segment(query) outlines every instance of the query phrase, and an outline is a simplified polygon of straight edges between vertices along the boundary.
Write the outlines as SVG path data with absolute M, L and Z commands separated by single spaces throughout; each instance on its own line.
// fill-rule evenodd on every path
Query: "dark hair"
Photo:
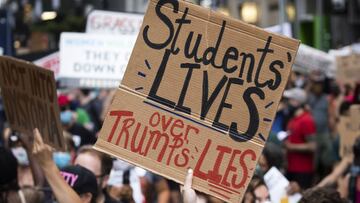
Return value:
M 3 148 L 5 147 L 0 147 L 0 198 L 0 202 L 7 202 L 8 198 L 8 194 L 12 191 L 18 191 L 19 187 L 17 181 L 17 170 L 18 164 L 16 159 L 10 150 Z
M 85 145 L 81 147 L 80 147 L 78 151 L 78 155 L 80 154 L 89 153 L 93 155 L 98 157 L 101 163 L 101 174 L 102 176 L 111 174 L 110 173 L 113 165 L 113 161 L 112 158 L 108 155 L 103 153 L 96 150 L 90 145 Z
M 305 191 L 302 198 L 299 202 L 300 203 L 346 203 L 347 201 L 341 198 L 339 193 L 334 189 L 327 187 L 321 187 L 317 188 L 312 188 Z
M 279 148 L 276 144 L 269 142 L 265 145 L 263 152 L 263 154 L 266 160 L 269 167 L 270 169 L 273 165 L 274 166 L 279 169 L 281 169 L 283 166 L 283 153 L 280 147 Z
M 349 111 L 351 104 L 351 103 L 347 101 L 343 101 L 340 105 L 339 110 L 339 114 L 343 116 L 344 115 Z
M 91 90 L 92 89 L 86 88 L 82 88 L 81 90 L 80 88 L 81 93 L 85 96 L 88 96 L 90 94 Z
M 353 152 L 355 159 L 359 159 L 360 157 L 360 137 L 358 137 L 355 141 L 354 145 L 353 146 Z

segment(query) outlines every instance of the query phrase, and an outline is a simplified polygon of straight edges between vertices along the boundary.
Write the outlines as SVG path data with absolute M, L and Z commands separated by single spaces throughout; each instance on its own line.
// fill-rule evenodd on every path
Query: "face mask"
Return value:
M 296 79 L 295 82 L 295 86 L 301 88 L 304 86 L 305 82 L 303 78 L 298 78 L 300 79 Z
M 296 111 L 300 108 L 299 106 L 295 106 L 290 104 L 288 104 L 288 113 L 289 117 L 293 117 L 294 116 Z
M 22 147 L 16 147 L 11 149 L 19 164 L 20 165 L 24 166 L 28 166 L 29 164 L 29 162 L 26 150 Z
M 113 161 L 113 169 L 115 170 L 119 170 L 123 171 L 127 170 L 132 167 L 133 167 L 130 163 L 117 159 Z
M 66 152 L 56 152 L 54 153 L 53 154 L 53 159 L 55 163 L 60 169 L 65 167 L 69 165 L 70 164 L 71 158 L 70 153 Z
M 62 113 L 61 111 L 60 117 L 61 123 L 67 125 L 65 124 L 70 124 L 72 119 L 72 112 L 70 111 L 63 111 Z

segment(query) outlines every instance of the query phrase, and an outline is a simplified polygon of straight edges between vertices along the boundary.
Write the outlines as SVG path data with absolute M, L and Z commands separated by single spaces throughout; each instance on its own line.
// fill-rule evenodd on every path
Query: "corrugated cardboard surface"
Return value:
M 0 81 L 1 93 L 4 103 L 6 115 L 12 129 L 28 134 L 32 133 L 34 128 L 38 128 L 42 135 L 45 142 L 59 149 L 64 149 L 64 143 L 60 121 L 59 110 L 54 74 L 52 71 L 44 69 L 27 62 L 8 57 L 0 57 Z
M 339 152 L 341 156 L 342 157 L 350 155 L 352 156 L 353 152 L 352 148 L 357 138 L 360 137 L 360 105 L 352 105 L 350 109 L 350 115 L 345 117 L 346 116 L 340 117 L 340 122 L 338 126 L 338 129 L 340 137 L 340 152 Z
M 133 51 L 123 80 L 108 113 L 95 148 L 126 160 L 181 183 L 184 181 L 187 168 L 191 167 L 195 170 L 193 187 L 198 190 L 215 196 L 229 202 L 240 202 L 254 171 L 255 166 L 270 130 L 278 104 L 285 86 L 299 45 L 298 41 L 273 34 L 183 1 L 159 1 L 153 0 L 149 4 L 137 42 Z M 198 38 L 198 49 L 195 57 L 188 56 L 196 43 Z M 205 55 L 206 50 L 216 53 L 213 60 L 209 60 L 212 54 Z M 143 148 L 139 151 L 136 146 L 142 142 Z M 228 59 L 224 59 L 224 55 L 229 55 Z M 189 51 L 185 49 L 187 43 Z
M 337 73 L 337 77 L 336 77 L 339 81 L 351 84 L 360 81 L 360 54 L 354 53 L 350 54 L 352 55 L 342 56 L 337 56 L 336 59 Z

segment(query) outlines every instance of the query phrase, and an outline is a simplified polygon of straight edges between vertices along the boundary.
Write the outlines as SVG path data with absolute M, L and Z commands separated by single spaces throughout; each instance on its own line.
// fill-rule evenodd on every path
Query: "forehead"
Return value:
M 75 165 L 77 164 L 86 168 L 91 171 L 97 176 L 101 174 L 101 162 L 98 156 L 95 155 L 90 153 L 82 153 L 78 155 L 75 160 Z

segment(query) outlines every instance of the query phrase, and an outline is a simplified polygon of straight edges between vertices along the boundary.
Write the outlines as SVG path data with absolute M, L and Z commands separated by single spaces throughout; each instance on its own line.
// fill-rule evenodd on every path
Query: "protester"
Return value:
M 86 168 L 94 173 L 96 177 L 98 186 L 98 193 L 97 202 L 102 202 L 106 203 L 119 202 L 109 195 L 107 188 L 107 184 L 109 177 L 113 164 L 113 160 L 109 156 L 94 149 L 90 145 L 85 145 L 78 150 L 78 154 L 75 160 L 74 164 L 77 164 Z
M 331 121 L 329 105 L 328 96 L 324 93 L 325 78 L 324 74 L 319 72 L 312 72 L 311 75 L 311 84 L 310 91 L 308 99 L 308 103 L 311 109 L 311 113 L 315 122 L 316 130 L 316 140 L 317 144 L 316 159 L 317 175 L 318 173 L 320 179 L 327 175 L 331 170 L 335 160 L 333 156 L 332 140 L 330 134 L 330 130 L 329 125 Z
M 22 192 L 19 187 L 17 180 L 17 170 L 18 164 L 16 159 L 12 153 L 11 151 L 7 150 L 3 147 L 0 147 L 0 166 L 1 164 L 0 171 L 1 174 L 0 179 L 0 202 L 3 203 L 11 202 L 16 203 L 22 203 L 22 199 L 24 199 L 24 196 Z
M 287 139 L 283 142 L 286 150 L 287 162 L 287 166 L 286 177 L 291 181 L 293 181 L 299 185 L 302 189 L 306 189 L 310 187 L 313 183 L 314 173 L 314 154 L 316 147 L 316 143 L 314 138 L 316 130 L 315 128 L 315 124 L 311 115 L 305 108 L 305 103 L 307 98 L 306 93 L 303 89 L 295 88 L 284 91 L 284 97 L 288 99 L 288 104 L 291 110 L 292 117 L 289 122 L 287 130 L 289 134 Z
M 249 192 L 253 195 L 251 196 L 255 199 L 251 202 L 260 203 L 269 203 L 270 201 L 270 195 L 267 187 L 263 179 L 262 178 L 255 175 L 250 182 L 248 187 L 247 192 Z M 247 200 L 250 202 L 250 199 Z
M 63 126 L 63 129 L 72 135 L 73 139 L 75 142 L 76 147 L 80 147 L 81 146 L 90 144 L 94 144 L 96 140 L 95 134 L 90 131 L 80 124 L 76 122 L 75 116 L 73 112 L 69 110 L 65 110 L 67 111 L 62 111 L 60 115 L 61 122 Z
M 78 91 L 76 91 L 75 96 L 76 101 L 77 100 L 78 104 L 77 108 L 80 108 L 84 109 L 89 116 L 91 121 L 93 125 L 93 132 L 95 132 L 99 131 L 102 124 L 101 116 L 103 105 L 104 98 L 107 96 L 107 91 L 105 90 L 98 92 L 100 91 L 92 91 L 89 89 L 81 89 Z
M 97 195 L 98 194 L 96 177 L 95 176 L 92 172 L 85 168 L 81 166 L 77 165 L 73 166 L 68 166 L 62 169 L 61 170 L 61 174 L 65 180 L 74 190 L 80 197 L 83 203 L 96 203 Z
M 39 129 L 35 129 L 33 133 L 34 139 L 33 151 L 33 155 L 35 159 L 40 166 L 46 178 L 46 179 L 49 184 L 58 203 L 70 203 L 68 202 L 77 203 L 84 203 L 79 196 L 67 183 L 61 175 L 59 170 L 52 159 L 52 151 L 51 147 L 44 143 L 38 130 Z

